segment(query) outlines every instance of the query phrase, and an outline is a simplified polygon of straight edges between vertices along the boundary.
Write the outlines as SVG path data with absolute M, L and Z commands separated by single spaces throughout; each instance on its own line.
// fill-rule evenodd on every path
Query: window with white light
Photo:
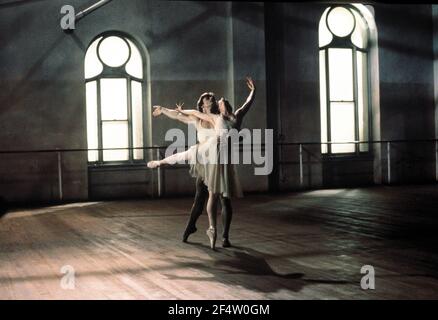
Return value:
M 368 84 L 369 75 L 368 68 L 368 54 L 369 32 L 368 25 L 359 10 L 352 5 L 330 7 L 325 10 L 319 22 L 319 52 L 320 86 L 321 126 L 321 142 L 332 142 L 332 144 L 321 144 L 321 150 L 323 154 L 357 154 L 369 151 L 369 120 L 370 116 Z M 362 143 L 348 143 L 348 142 L 362 141 Z
M 104 149 L 102 150 L 88 150 L 88 161 L 93 163 L 118 162 L 133 162 L 145 159 L 143 149 L 134 149 L 143 147 L 143 117 L 143 97 L 144 59 L 138 47 L 133 40 L 120 33 L 105 33 L 95 39 L 88 48 L 85 57 L 86 105 L 87 127 L 87 137 L 88 149 Z

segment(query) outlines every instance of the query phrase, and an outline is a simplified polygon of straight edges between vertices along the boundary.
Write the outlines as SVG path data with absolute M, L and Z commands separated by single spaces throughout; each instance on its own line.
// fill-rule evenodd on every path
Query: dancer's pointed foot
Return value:
M 228 238 L 223 238 L 222 243 L 222 247 L 226 248 L 227 247 L 231 247 L 231 244 Z
M 153 168 L 152 169 L 157 167 L 160 166 L 160 161 L 150 161 L 147 163 L 147 167 L 149 168 Z
M 186 243 L 188 239 L 188 238 L 191 234 L 196 232 L 197 230 L 198 229 L 194 226 L 187 226 L 185 232 L 184 230 L 183 238 L 183 242 Z
M 211 227 L 207 229 L 206 233 L 209 238 L 210 242 L 210 245 L 211 249 L 215 250 L 216 237 L 217 237 L 216 233 L 216 229 L 212 227 Z

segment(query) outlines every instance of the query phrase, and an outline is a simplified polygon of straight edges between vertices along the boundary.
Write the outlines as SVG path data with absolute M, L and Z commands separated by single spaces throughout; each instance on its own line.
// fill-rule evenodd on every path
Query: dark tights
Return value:
M 201 178 L 196 178 L 196 190 L 194 202 L 192 206 L 190 215 L 189 220 L 186 227 L 186 232 L 196 227 L 196 223 L 199 217 L 202 213 L 209 195 L 207 185 L 206 187 Z M 232 217 L 232 208 L 230 199 L 225 197 L 220 196 L 221 210 L 223 229 L 223 238 L 228 238 Z

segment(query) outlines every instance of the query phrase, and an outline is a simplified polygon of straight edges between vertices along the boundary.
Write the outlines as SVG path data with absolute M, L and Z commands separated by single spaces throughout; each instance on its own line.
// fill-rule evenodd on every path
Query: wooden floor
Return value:
M 230 238 L 234 247 L 225 249 L 221 247 L 215 252 L 209 248 L 205 230 L 207 226 L 207 215 L 201 216 L 198 226 L 198 232 L 192 235 L 188 244 L 181 243 L 181 238 L 192 198 L 80 203 L 50 207 L 11 211 L 0 220 L 0 299 L 438 299 L 438 185 L 422 186 L 402 186 L 323 190 L 275 195 L 251 195 L 234 202 L 235 213 Z M 363 290 L 360 286 L 362 265 L 373 265 L 376 275 L 375 290 Z M 74 289 L 63 289 L 62 284 L 66 279 L 61 271 L 63 266 L 71 266 L 75 273 Z

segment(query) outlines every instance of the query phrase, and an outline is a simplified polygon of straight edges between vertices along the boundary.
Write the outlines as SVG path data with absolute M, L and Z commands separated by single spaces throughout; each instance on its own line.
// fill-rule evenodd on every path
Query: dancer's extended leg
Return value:
M 161 160 L 149 161 L 146 165 L 150 168 L 155 168 L 164 164 L 167 164 L 172 165 L 178 162 L 182 162 L 188 160 L 190 160 L 192 154 L 190 150 L 185 150 L 187 151 L 177 153 L 165 158 Z

